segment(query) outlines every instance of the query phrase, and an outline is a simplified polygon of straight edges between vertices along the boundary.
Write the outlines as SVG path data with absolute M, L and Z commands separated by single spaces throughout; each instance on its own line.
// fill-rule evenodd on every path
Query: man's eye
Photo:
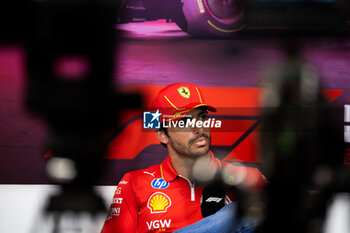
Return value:
M 208 115 L 201 115 L 199 118 L 199 120 L 207 120 L 208 119 Z

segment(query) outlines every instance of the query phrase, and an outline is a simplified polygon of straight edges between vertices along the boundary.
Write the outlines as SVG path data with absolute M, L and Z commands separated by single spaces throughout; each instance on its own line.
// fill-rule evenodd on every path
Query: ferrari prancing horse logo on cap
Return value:
M 188 88 L 186 87 L 181 87 L 177 89 L 180 95 L 183 97 L 188 99 L 190 96 L 190 92 Z

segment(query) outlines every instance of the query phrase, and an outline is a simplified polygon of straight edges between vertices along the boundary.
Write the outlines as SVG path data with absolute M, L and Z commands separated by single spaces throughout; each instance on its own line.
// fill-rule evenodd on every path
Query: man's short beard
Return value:
M 209 146 L 208 148 L 205 152 L 195 153 L 190 153 L 192 152 L 185 150 L 190 148 L 190 146 L 194 144 L 196 140 L 197 140 L 202 137 L 206 139 L 208 141 L 208 145 L 212 144 L 211 143 L 211 137 L 206 135 L 199 135 L 192 139 L 188 142 L 188 144 L 186 148 L 184 145 L 175 143 L 169 135 L 169 142 L 172 147 L 178 155 L 183 157 L 190 158 L 196 158 L 204 155 L 208 153 L 209 151 Z

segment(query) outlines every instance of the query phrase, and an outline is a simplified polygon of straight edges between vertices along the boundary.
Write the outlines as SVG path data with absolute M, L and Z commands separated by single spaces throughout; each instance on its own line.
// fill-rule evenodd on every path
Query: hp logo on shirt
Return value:
M 160 129 L 160 118 L 161 114 L 158 109 L 156 112 L 143 112 L 143 128 L 146 129 Z
M 160 178 L 158 179 L 154 179 L 151 184 L 152 184 L 152 187 L 158 189 L 164 189 L 168 187 L 169 185 L 170 184 L 163 179 L 164 178 Z

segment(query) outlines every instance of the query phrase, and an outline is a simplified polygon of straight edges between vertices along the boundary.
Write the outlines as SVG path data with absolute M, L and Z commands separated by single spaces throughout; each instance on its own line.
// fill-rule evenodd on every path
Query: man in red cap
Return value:
M 209 149 L 211 137 L 210 127 L 203 127 L 205 121 L 209 121 L 208 112 L 217 110 L 206 103 L 203 95 L 197 86 L 189 83 L 177 83 L 165 87 L 159 92 L 154 101 L 153 108 L 157 111 L 154 117 L 161 116 L 162 127 L 156 130 L 156 135 L 160 142 L 167 147 L 169 155 L 161 164 L 144 169 L 127 173 L 118 184 L 102 233 L 120 232 L 125 233 L 141 233 L 158 231 L 163 232 L 172 232 L 199 221 L 206 216 L 201 209 L 201 205 L 206 202 L 227 204 L 234 201 L 234 197 L 228 194 L 222 198 L 216 197 L 204 197 L 203 192 L 204 187 L 196 183 L 199 177 L 205 177 L 209 174 L 215 174 L 217 170 L 227 170 L 238 171 L 243 167 L 236 167 L 226 162 L 222 162 L 215 158 L 213 154 Z M 251 186 L 259 187 L 265 183 L 262 174 L 255 168 L 245 168 L 245 177 Z M 231 180 L 240 180 L 234 175 L 230 175 Z M 198 161 L 205 161 L 200 164 L 198 167 Z M 199 169 L 195 169 L 196 164 Z

